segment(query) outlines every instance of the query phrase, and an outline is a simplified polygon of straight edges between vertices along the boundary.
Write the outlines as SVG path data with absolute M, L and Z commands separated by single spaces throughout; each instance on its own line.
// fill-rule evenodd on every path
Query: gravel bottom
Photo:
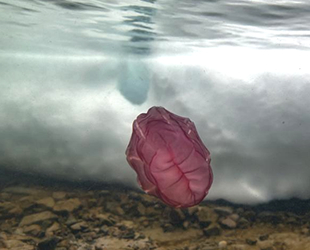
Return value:
M 168 250 L 214 250 L 218 249 L 237 250 L 305 250 L 310 249 L 310 219 L 309 201 L 290 200 L 287 204 L 304 205 L 305 209 L 288 211 L 287 206 L 280 206 L 275 209 L 274 202 L 263 206 L 238 206 L 223 201 L 207 202 L 195 207 L 183 209 L 174 209 L 167 206 L 154 197 L 131 190 L 104 189 L 90 190 L 86 188 L 74 188 L 60 185 L 56 188 L 49 186 L 34 184 L 30 185 L 28 180 L 28 184 L 15 184 L 6 185 L 0 189 L 0 250 L 12 249 L 21 250 L 118 250 L 122 249 L 147 250 L 151 249 Z

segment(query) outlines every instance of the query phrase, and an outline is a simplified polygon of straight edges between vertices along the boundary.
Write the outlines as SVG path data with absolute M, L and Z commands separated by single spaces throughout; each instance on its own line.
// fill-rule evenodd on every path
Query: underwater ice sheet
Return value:
M 195 123 L 200 136 L 212 153 L 212 166 L 214 174 L 214 183 L 207 198 L 213 199 L 222 198 L 237 202 L 252 203 L 279 198 L 299 197 L 309 198 L 310 127 L 309 98 L 310 88 L 309 15 L 310 7 L 308 1 L 239 1 L 232 3 L 228 1 L 131 1 L 90 1 L 86 2 L 64 1 L 15 1 L 1 3 L 0 14 L 1 29 L 0 48 L 0 168 L 77 180 L 93 180 L 137 187 L 135 174 L 127 164 L 124 153 L 130 137 L 132 121 L 153 106 L 163 106 L 172 112 L 192 119 Z

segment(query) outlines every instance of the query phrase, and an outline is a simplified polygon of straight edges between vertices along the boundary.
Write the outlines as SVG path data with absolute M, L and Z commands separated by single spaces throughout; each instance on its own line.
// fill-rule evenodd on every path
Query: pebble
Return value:
M 42 205 L 46 207 L 52 208 L 55 204 L 55 202 L 53 198 L 51 197 L 47 197 L 36 201 L 37 204 Z
M 301 234 L 309 235 L 309 228 L 304 227 L 304 228 L 301 229 Z
M 123 216 L 125 213 L 123 209 L 122 208 L 118 206 L 118 208 L 117 206 L 115 210 L 117 214 Z
M 62 200 L 66 198 L 67 194 L 66 192 L 60 192 L 62 191 L 58 192 L 54 192 L 52 193 L 52 197 L 56 200 Z
M 213 225 L 209 226 L 208 228 L 204 229 L 203 230 L 204 235 L 209 237 L 213 236 L 217 236 L 221 234 L 221 228 L 220 230 L 219 226 Z
M 250 226 L 250 222 L 246 219 L 243 217 L 241 217 L 238 221 L 237 226 L 240 228 L 244 229 L 249 227 Z
M 201 228 L 205 228 L 209 226 L 210 224 L 215 223 L 216 223 L 219 217 L 211 208 L 205 207 L 199 207 L 197 213 L 196 211 L 196 215 L 199 221 L 199 226 L 200 224 Z
M 237 227 L 237 223 L 229 217 L 228 217 L 224 219 L 223 218 L 220 222 L 220 225 L 224 228 L 233 229 Z
M 256 245 L 257 241 L 257 240 L 248 239 L 248 238 L 245 240 L 247 244 L 252 246 Z
M 243 244 L 236 244 L 234 245 L 233 245 L 231 249 L 234 250 L 247 250 L 247 246 Z
M 5 188 L 1 190 L 2 192 L 9 193 L 25 195 L 31 195 L 38 196 L 38 194 L 42 193 L 42 191 L 34 188 L 30 188 L 17 186 L 13 186 L 11 187 Z
M 23 232 L 30 235 L 35 236 L 39 236 L 39 234 L 40 234 L 42 230 L 41 226 L 35 224 L 33 225 L 27 226 L 23 228 Z
M 47 237 L 48 236 L 52 236 L 54 233 L 55 232 L 59 230 L 60 228 L 60 224 L 56 222 L 54 222 L 51 226 L 47 228 L 45 233 Z
M 269 237 L 269 235 L 268 234 L 264 234 L 264 235 L 259 236 L 259 240 L 262 241 L 264 241 L 268 239 Z
M 145 206 L 141 203 L 139 201 L 137 208 L 137 210 L 140 216 L 141 214 L 142 216 L 146 214 L 146 210 Z
M 60 241 L 57 238 L 53 237 L 51 238 L 49 238 L 45 239 L 38 243 L 38 250 L 54 250 L 56 248 L 57 244 Z
M 77 198 L 72 198 L 70 199 L 56 202 L 56 203 L 53 208 L 54 211 L 57 212 L 72 212 L 78 209 L 81 205 L 81 203 L 79 199 Z
M 235 213 L 230 215 L 227 217 L 231 219 L 236 222 L 237 222 L 240 217 L 238 214 Z
M 16 240 L 12 239 L 14 240 L 6 240 L 3 242 L 6 248 L 14 250 L 33 250 L 36 248 L 33 246 L 25 243 L 20 240 Z
M 214 212 L 215 212 L 221 216 L 227 216 L 232 214 L 233 213 L 233 209 L 229 207 L 216 207 L 215 209 L 214 207 Z
M 266 240 L 262 241 L 258 241 L 257 243 L 257 246 L 262 250 L 272 249 L 274 242 L 273 240 Z
M 227 247 L 227 242 L 225 241 L 220 241 L 218 245 L 219 247 L 219 249 L 226 249 Z
M 44 212 L 33 214 L 26 216 L 24 216 L 19 225 L 21 227 L 27 225 L 33 224 L 38 222 L 42 222 L 43 221 L 56 219 L 57 217 L 56 215 L 49 211 L 44 211 Z
M 85 229 L 89 227 L 87 223 L 84 221 L 80 221 L 82 222 L 79 222 L 70 226 L 70 228 L 76 231 L 84 230 Z

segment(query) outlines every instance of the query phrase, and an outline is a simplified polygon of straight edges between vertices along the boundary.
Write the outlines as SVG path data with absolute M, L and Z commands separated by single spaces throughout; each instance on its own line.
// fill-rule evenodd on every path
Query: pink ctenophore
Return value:
M 146 114 L 144 113 L 139 115 L 133 124 L 133 132 L 128 146 L 126 152 L 128 162 L 137 174 L 137 180 L 142 189 L 149 194 L 157 197 L 167 204 L 174 207 L 190 207 L 199 204 L 207 194 L 211 186 L 213 179 L 212 170 L 210 164 L 210 153 L 201 140 L 196 130 L 194 123 L 189 119 L 174 114 L 161 107 L 151 107 Z

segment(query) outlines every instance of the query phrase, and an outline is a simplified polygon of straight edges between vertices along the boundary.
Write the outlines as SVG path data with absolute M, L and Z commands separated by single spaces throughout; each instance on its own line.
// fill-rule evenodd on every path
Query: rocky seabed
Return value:
M 208 202 L 194 207 L 183 209 L 172 209 L 153 197 L 133 191 L 109 190 L 93 190 L 61 188 L 49 188 L 41 186 L 11 186 L 0 189 L 0 250 L 14 249 L 19 250 L 139 250 L 218 250 L 310 250 L 310 211 L 301 215 L 290 212 L 276 211 L 256 211 L 250 207 L 240 206 L 225 206 Z

